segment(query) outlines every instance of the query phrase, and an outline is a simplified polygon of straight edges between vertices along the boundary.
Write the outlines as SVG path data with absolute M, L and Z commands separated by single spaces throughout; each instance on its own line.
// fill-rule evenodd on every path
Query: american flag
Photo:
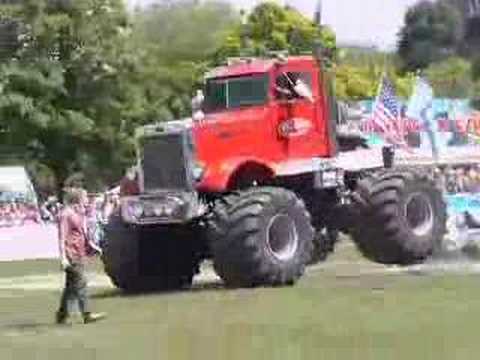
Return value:
M 372 116 L 372 120 L 383 130 L 386 140 L 392 144 L 404 146 L 406 145 L 403 134 L 401 123 L 400 105 L 397 98 L 394 86 L 385 75 L 384 75 L 380 88 L 379 94 L 377 98 Z

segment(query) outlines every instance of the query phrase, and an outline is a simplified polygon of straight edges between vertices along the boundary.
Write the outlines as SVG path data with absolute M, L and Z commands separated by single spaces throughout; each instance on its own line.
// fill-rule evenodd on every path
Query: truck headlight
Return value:
M 138 219 L 142 216 L 144 212 L 144 208 L 141 202 L 132 202 L 128 204 L 128 209 L 129 213 L 133 218 Z
M 147 221 L 151 221 L 157 218 L 180 218 L 184 216 L 186 201 L 180 197 L 168 195 L 163 197 L 146 199 L 134 199 L 136 198 L 124 199 L 122 202 L 122 215 L 125 221 L 131 223 L 137 223 Z
M 185 203 L 184 200 L 178 197 L 168 197 L 166 202 L 165 205 L 165 211 L 167 216 L 171 216 L 176 215 L 181 211 Z
M 165 213 L 163 204 L 157 203 L 158 204 L 154 204 L 152 207 L 153 214 L 157 217 L 160 217 L 164 215 L 164 213 Z
M 164 208 L 164 212 L 166 216 L 170 216 L 169 217 L 173 215 L 177 209 L 177 206 L 173 204 L 166 204 Z
M 152 209 L 154 216 L 159 217 L 167 216 L 169 217 L 173 215 L 178 206 L 174 203 L 170 203 L 166 202 L 168 203 L 158 203 L 153 205 Z
M 150 210 L 153 215 L 157 217 L 163 217 L 165 216 L 170 217 L 174 215 L 179 212 L 184 204 L 184 202 L 182 199 L 175 197 L 167 197 L 161 200 L 150 203 Z

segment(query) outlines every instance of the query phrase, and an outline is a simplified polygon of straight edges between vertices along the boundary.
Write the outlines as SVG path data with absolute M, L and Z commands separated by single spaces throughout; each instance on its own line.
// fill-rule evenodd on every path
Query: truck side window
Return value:
M 294 88 L 295 84 L 299 79 L 303 82 L 312 90 L 312 77 L 311 73 L 307 72 L 287 72 L 281 74 L 277 76 L 275 85 L 276 99 L 279 100 L 291 100 L 300 99 L 300 97 L 295 93 Z

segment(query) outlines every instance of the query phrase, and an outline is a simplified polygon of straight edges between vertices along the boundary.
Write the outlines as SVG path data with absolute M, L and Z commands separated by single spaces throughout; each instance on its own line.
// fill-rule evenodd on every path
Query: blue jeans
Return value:
M 87 293 L 87 281 L 85 273 L 85 264 L 81 262 L 73 262 L 65 271 L 65 286 L 61 298 L 60 307 L 57 313 L 62 317 L 67 317 L 71 314 L 72 306 L 77 301 L 80 312 L 84 315 L 89 313 Z

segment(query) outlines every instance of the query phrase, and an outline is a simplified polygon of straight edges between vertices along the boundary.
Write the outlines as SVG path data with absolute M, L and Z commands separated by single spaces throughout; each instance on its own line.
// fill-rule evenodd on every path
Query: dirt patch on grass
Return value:
M 52 291 L 59 290 L 63 287 L 64 275 L 60 272 L 58 273 L 49 273 L 41 275 L 31 275 L 12 277 L 0 278 L 0 297 L 7 296 L 12 296 L 7 291 Z M 87 276 L 89 280 L 89 288 L 105 288 L 109 289 L 114 287 L 106 274 L 96 273 L 89 273 Z M 207 283 L 214 283 L 219 282 L 219 279 L 212 269 L 206 269 L 200 275 L 196 277 L 195 282 L 199 285 Z
M 422 264 L 404 267 L 398 266 L 385 266 L 368 261 L 359 254 L 352 242 L 343 240 L 338 246 L 335 253 L 325 262 L 308 268 L 306 277 L 316 277 L 320 275 L 337 280 L 342 287 L 342 284 L 355 286 L 355 284 L 366 283 L 366 287 L 382 288 L 386 277 L 401 275 L 407 276 L 411 275 L 462 274 L 480 274 L 480 261 L 461 253 L 444 253 Z M 7 277 L 0 277 L 0 298 L 13 298 L 23 291 L 56 291 L 62 289 L 64 278 L 63 273 L 59 271 L 53 272 L 51 266 L 41 266 L 34 262 L 31 266 L 39 269 L 42 274 L 33 274 L 25 271 L 24 267 L 16 263 L 12 263 L 14 267 L 20 268 L 25 275 L 13 276 L 12 272 L 7 272 Z M 222 288 L 221 281 L 214 271 L 211 263 L 207 262 L 202 267 L 201 275 L 196 276 L 193 290 L 203 290 L 207 284 L 209 289 Z M 109 278 L 100 269 L 94 268 L 88 275 L 90 288 L 105 289 L 109 291 L 114 289 Z

